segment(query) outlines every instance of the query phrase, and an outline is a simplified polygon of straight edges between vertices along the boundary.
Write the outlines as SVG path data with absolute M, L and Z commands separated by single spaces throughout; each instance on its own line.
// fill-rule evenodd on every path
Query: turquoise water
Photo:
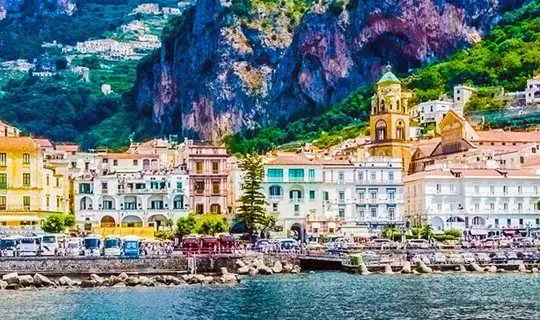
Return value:
M 426 276 L 380 275 L 361 276 L 342 273 L 320 273 L 313 274 L 287 275 L 248 278 L 236 287 L 206 287 L 202 286 L 150 288 L 63 289 L 28 291 L 0 291 L 0 319 L 213 319 L 385 319 L 540 319 L 540 276 L 532 275 L 508 274 L 483 275 L 465 274 L 430 275 Z

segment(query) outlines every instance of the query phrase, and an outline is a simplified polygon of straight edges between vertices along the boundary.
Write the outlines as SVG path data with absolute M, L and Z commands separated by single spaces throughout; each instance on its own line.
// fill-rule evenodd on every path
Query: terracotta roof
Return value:
M 39 150 L 37 144 L 33 141 L 31 137 L 0 137 L 0 151 L 18 151 L 35 152 Z
M 438 137 L 436 138 L 425 140 L 420 140 L 413 144 L 413 149 L 417 149 L 424 154 L 425 157 L 429 157 L 440 142 L 442 138 Z
M 531 158 L 526 158 L 523 164 L 522 163 L 522 167 L 527 167 L 540 165 L 540 157 L 535 157 Z
M 49 139 L 43 138 L 33 138 L 33 139 L 40 147 L 45 148 L 50 148 L 54 147 L 54 146 Z
M 316 165 L 320 164 L 318 160 L 314 159 L 312 160 L 308 159 L 304 156 L 297 154 L 288 154 L 286 155 L 280 155 L 276 158 L 268 162 L 267 165 Z
M 453 176 L 450 171 L 438 169 L 439 170 L 425 171 L 424 171 L 405 176 L 404 179 L 405 182 L 408 182 L 421 179 L 428 177 L 431 177 L 452 178 Z
M 350 160 L 332 159 L 328 160 L 322 160 L 318 162 L 324 165 L 339 165 L 344 166 L 348 165 L 353 166 L 353 165 Z
M 55 149 L 59 151 L 70 152 L 79 152 L 80 150 L 78 145 L 69 143 L 71 144 L 64 143 L 66 144 L 56 144 Z
M 153 154 L 139 154 L 119 153 L 109 153 L 105 154 L 99 156 L 102 158 L 107 159 L 119 160 L 124 159 L 155 159 L 159 158 L 159 155 Z
M 498 130 L 491 130 L 489 131 L 476 131 L 479 137 L 478 141 L 483 142 L 506 142 L 510 143 L 514 142 L 521 143 L 540 142 L 540 132 L 518 132 Z

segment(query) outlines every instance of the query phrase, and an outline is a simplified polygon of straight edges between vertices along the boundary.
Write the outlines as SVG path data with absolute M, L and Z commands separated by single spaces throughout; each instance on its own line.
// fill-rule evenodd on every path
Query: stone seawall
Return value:
M 40 273 L 49 275 L 82 274 L 115 274 L 123 272 L 130 273 L 186 273 L 190 271 L 191 265 L 186 256 L 174 256 L 172 257 L 145 257 L 138 259 L 126 259 L 111 257 L 46 257 L 4 258 L 0 259 L 0 275 L 15 272 L 22 274 L 27 273 Z M 253 254 L 249 255 L 198 256 L 194 257 L 192 261 L 196 261 L 196 273 L 218 273 L 223 266 L 232 272 L 236 272 L 238 268 L 237 260 L 248 258 L 259 258 L 267 265 L 272 266 L 275 261 L 289 262 L 295 265 L 299 264 L 298 256 L 288 255 Z

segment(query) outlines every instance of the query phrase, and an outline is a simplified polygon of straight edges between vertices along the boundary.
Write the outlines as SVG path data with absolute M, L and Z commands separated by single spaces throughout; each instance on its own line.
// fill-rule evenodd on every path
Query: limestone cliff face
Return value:
M 479 40 L 501 13 L 523 3 L 515 0 L 351 0 L 345 10 L 333 10 L 325 5 L 315 4 L 297 22 L 287 8 L 268 8 L 263 5 L 252 9 L 250 19 L 238 18 L 230 9 L 231 4 L 223 0 L 200 0 L 164 37 L 161 52 L 146 68 L 140 68 L 135 92 L 138 108 L 152 108 L 154 121 L 160 128 L 162 134 L 177 133 L 211 139 L 247 126 L 270 123 L 299 111 L 326 108 L 377 77 L 383 65 L 390 63 L 400 72 L 421 66 Z
M 10 17 L 17 17 L 22 15 L 41 16 L 71 15 L 76 7 L 76 0 L 0 0 L 0 20 Z

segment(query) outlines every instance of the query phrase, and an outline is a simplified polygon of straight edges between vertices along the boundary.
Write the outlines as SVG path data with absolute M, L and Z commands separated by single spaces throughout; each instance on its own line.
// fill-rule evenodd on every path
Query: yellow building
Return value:
M 404 165 L 403 167 L 406 171 L 410 163 L 411 153 L 411 144 L 409 138 L 409 132 L 410 120 L 408 112 L 408 101 L 412 96 L 410 92 L 403 90 L 401 83 L 397 77 L 393 74 L 388 65 L 383 76 L 376 84 L 376 93 L 372 100 L 372 107 L 370 119 L 370 135 L 371 141 L 369 147 L 369 152 L 371 156 L 381 156 L 402 158 Z
M 43 158 L 38 145 L 29 137 L 0 137 L 0 226 L 12 228 L 26 228 L 31 229 L 38 228 L 41 220 L 51 213 L 68 212 L 70 203 L 64 199 L 65 184 L 62 183 L 63 177 L 56 174 L 54 169 L 44 165 Z

